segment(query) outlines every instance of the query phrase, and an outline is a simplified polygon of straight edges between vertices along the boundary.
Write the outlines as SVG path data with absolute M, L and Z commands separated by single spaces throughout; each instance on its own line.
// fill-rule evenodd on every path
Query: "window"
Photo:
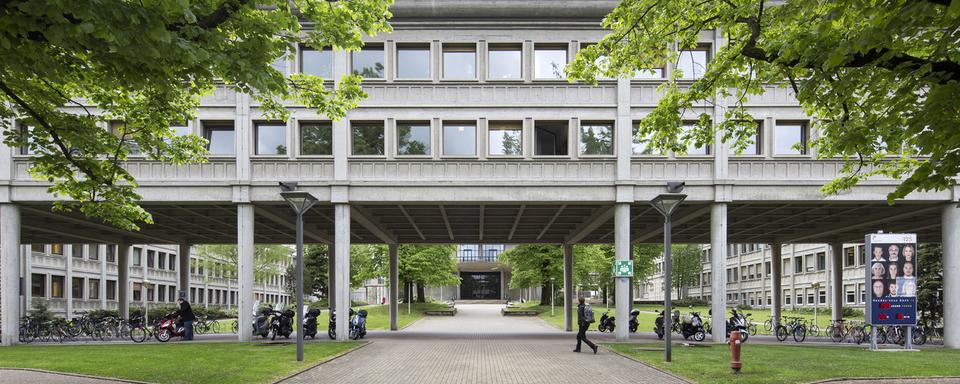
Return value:
M 564 70 L 567 64 L 567 51 L 566 47 L 560 46 L 538 46 L 535 48 L 534 59 L 535 63 L 534 72 L 535 79 L 565 79 L 565 75 Z
M 134 247 L 133 250 L 133 265 L 136 266 L 141 266 L 142 264 L 142 258 L 141 260 L 142 253 L 142 249 L 140 248 Z
M 168 262 L 169 264 L 169 270 L 174 271 L 172 270 L 176 270 L 176 263 L 177 255 L 173 254 L 169 254 Z
M 698 146 L 694 140 L 688 144 L 687 155 L 709 155 L 710 153 L 708 145 L 704 145 Z M 686 135 L 686 133 L 693 130 L 695 127 L 696 122 L 683 122 L 682 129 Z
M 87 258 L 90 260 L 99 260 L 99 248 L 97 245 L 93 244 L 87 248 Z
M 636 120 L 633 124 L 632 133 L 632 155 L 657 155 L 661 154 L 659 151 L 655 150 L 650 142 L 648 138 L 639 138 L 639 132 L 640 122 Z
M 91 278 L 87 280 L 88 286 L 88 299 L 100 299 L 100 280 Z
M 614 155 L 613 136 L 614 126 L 612 122 L 582 122 L 580 129 L 580 155 Z
M 677 61 L 677 66 L 675 70 L 681 72 L 676 78 L 689 79 L 701 79 L 706 71 L 709 55 L 709 46 L 701 46 L 696 48 L 684 50 L 679 53 L 679 57 Z
M 42 274 L 31 274 L 31 294 L 33 297 L 37 297 L 46 298 L 46 275 Z
M 802 122 L 782 122 L 778 121 L 775 126 L 774 141 L 774 155 L 802 155 L 807 153 L 806 150 L 807 131 L 806 123 Z M 799 145 L 800 149 L 794 148 Z
M 154 286 L 150 285 L 152 286 L 148 286 L 146 294 L 146 299 L 149 301 L 155 301 L 155 290 Z
M 384 127 L 382 122 L 351 122 L 352 155 L 366 155 L 381 156 L 385 154 L 384 149 Z
M 71 248 L 72 250 L 72 257 L 77 258 L 81 258 L 81 260 L 84 256 L 84 245 L 82 244 L 73 244 Z
M 397 122 L 397 155 L 431 155 L 431 128 L 429 120 L 422 122 Z
M 162 301 L 160 302 L 166 301 L 167 293 L 167 286 L 163 285 L 158 285 L 157 290 L 157 301 Z
M 34 138 L 28 135 L 34 130 L 34 127 L 30 126 L 17 122 L 18 127 L 19 131 L 21 137 L 26 137 L 27 144 L 21 147 L 18 153 L 21 155 L 31 155 L 37 153 L 32 147 L 35 145 Z
M 333 76 L 333 54 L 331 49 L 326 49 L 318 50 L 305 46 L 301 46 L 300 55 L 300 72 L 321 77 L 325 79 L 331 79 Z
M 450 156 L 471 156 L 476 155 L 476 124 L 473 122 L 449 122 L 443 124 L 443 154 Z
M 116 251 L 117 253 L 116 245 L 107 244 L 103 246 L 105 246 L 106 260 L 108 262 L 115 263 L 116 261 Z
M 117 290 L 117 281 L 115 280 L 107 280 L 106 283 L 106 298 L 109 300 L 116 300 Z
M 523 154 L 522 147 L 522 122 L 494 122 L 492 121 L 488 123 L 488 143 L 489 155 L 494 156 L 518 156 Z
M 121 140 L 128 151 L 129 155 L 139 155 L 140 153 L 139 147 L 137 143 L 133 138 L 133 134 L 128 133 L 125 122 L 121 121 L 110 121 L 110 128 L 113 135 Z
M 71 294 L 73 299 L 84 299 L 84 279 L 79 277 L 73 277 L 71 280 Z
M 167 266 L 166 261 L 167 254 L 163 252 L 158 252 L 157 267 L 159 269 L 163 269 Z
M 564 156 L 568 155 L 568 145 L 569 123 L 565 121 L 539 121 L 535 123 L 534 132 L 535 155 L 555 155 Z
M 174 134 L 174 136 L 179 137 L 188 135 L 193 133 L 191 128 L 188 122 L 184 121 L 170 126 L 170 127 Z
M 424 44 L 410 45 L 404 45 L 398 44 L 397 49 L 397 78 L 408 79 L 427 79 L 431 78 L 431 64 L 430 49 L 429 45 Z
M 147 250 L 147 267 L 150 268 L 154 268 L 155 266 L 155 261 L 156 251 L 152 250 Z
M 814 294 L 812 291 L 807 293 L 807 304 L 815 304 L 815 299 Z
M 51 275 L 51 298 L 64 298 L 64 288 L 65 276 Z
M 476 47 L 473 43 L 468 45 L 444 45 L 443 50 L 443 78 L 454 80 L 467 80 L 476 78 Z
M 636 71 L 634 75 L 634 79 L 662 79 L 664 75 L 664 70 L 661 66 L 657 68 L 641 69 Z
M 204 138 L 208 140 L 207 148 L 210 155 L 235 155 L 235 132 L 233 123 L 204 123 Z
M 784 292 L 784 304 L 786 305 L 790 305 L 791 303 L 791 296 L 786 292 Z
M 765 269 L 764 267 L 765 275 L 767 275 L 768 276 L 772 274 L 771 269 L 772 265 L 770 261 L 766 261 L 768 262 L 765 262 Z
M 332 123 L 328 122 L 320 122 L 310 123 L 300 122 L 301 155 L 333 155 L 332 144 Z
M 141 301 L 143 298 L 143 294 L 142 290 L 143 288 L 142 283 L 136 282 L 135 281 L 132 285 L 132 300 L 135 301 Z
M 285 155 L 287 152 L 286 144 L 287 129 L 284 123 L 275 122 L 273 123 L 255 123 L 256 147 L 256 155 Z
M 271 63 L 271 67 L 279 72 L 284 75 L 286 75 L 288 71 L 288 55 L 289 54 L 285 53 L 277 58 Z
M 508 45 L 490 44 L 488 47 L 488 78 L 492 80 L 518 80 L 522 78 L 522 49 L 520 45 Z
M 821 253 L 817 253 L 817 270 L 821 271 L 826 269 L 826 253 L 824 252 L 819 252 Z
M 756 133 L 749 139 L 750 143 L 737 155 L 758 155 L 762 154 L 761 146 L 757 144 L 761 142 L 762 135 L 761 137 L 763 122 L 758 120 L 756 123 Z
M 824 290 L 819 290 L 818 294 L 818 298 L 819 304 L 825 304 L 826 302 L 826 291 Z
M 375 79 L 380 79 L 384 78 L 384 51 L 382 45 L 368 45 L 359 51 L 352 52 L 351 56 L 352 64 L 352 73 L 366 78 Z
M 173 302 L 175 302 L 177 293 L 173 286 L 170 286 L 168 292 L 168 301 Z
M 51 244 L 51 249 L 50 253 L 56 255 L 63 255 L 63 244 Z
M 45 245 L 43 244 L 31 244 L 31 252 L 38 253 L 44 253 L 46 252 Z
M 863 248 L 863 246 L 858 246 L 856 251 L 859 256 L 859 265 L 865 265 L 866 263 L 866 253 Z
M 796 256 L 798 257 L 794 257 L 794 273 L 802 273 L 803 271 L 803 257 L 801 256 Z

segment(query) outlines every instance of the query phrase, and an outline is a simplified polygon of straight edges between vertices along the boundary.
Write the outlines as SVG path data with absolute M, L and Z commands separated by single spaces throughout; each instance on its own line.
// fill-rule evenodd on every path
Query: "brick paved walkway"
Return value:
M 124 381 L 117 381 L 100 379 L 78 376 L 26 370 L 10 369 L 0 369 L 0 384 L 21 384 L 25 383 L 62 384 L 116 384 L 127 383 Z
M 323 383 L 348 382 L 369 384 L 468 383 L 514 383 L 518 384 L 601 383 L 607 384 L 646 383 L 672 383 L 681 381 L 674 377 L 602 349 L 597 355 L 590 353 L 573 353 L 575 334 L 558 331 L 537 318 L 500 316 L 498 305 L 458 305 L 458 314 L 453 317 L 428 317 L 399 332 L 370 334 L 371 344 L 356 351 L 290 379 L 287 383 Z

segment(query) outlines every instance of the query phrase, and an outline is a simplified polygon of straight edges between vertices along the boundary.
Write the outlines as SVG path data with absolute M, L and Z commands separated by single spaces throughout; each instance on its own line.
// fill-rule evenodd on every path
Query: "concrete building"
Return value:
M 498 244 L 563 243 L 566 329 L 572 329 L 573 243 L 615 243 L 617 260 L 630 260 L 631 243 L 659 243 L 664 220 L 649 204 L 672 181 L 686 181 L 686 200 L 673 217 L 675 243 L 711 243 L 711 286 L 727 288 L 728 243 L 772 243 L 772 258 L 779 261 L 784 244 L 830 243 L 827 261 L 840 274 L 842 243 L 861 241 L 867 232 L 916 232 L 922 242 L 944 242 L 945 317 L 960 319 L 960 188 L 914 193 L 890 206 L 885 197 L 899 182 L 877 177 L 836 196 L 822 196 L 820 186 L 841 174 L 841 160 L 819 158 L 807 142 L 818 134 L 816 120 L 804 114 L 789 89 L 769 84 L 766 93 L 744 102 L 758 122 L 756 143 L 746 154 L 733 154 L 718 132 L 715 145 L 689 149 L 688 155 L 651 153 L 633 134 L 633 126 L 656 106 L 663 76 L 674 70 L 674 62 L 638 78 L 603 79 L 596 85 L 568 82 L 554 70 L 567 64 L 581 47 L 603 37 L 600 21 L 616 2 L 595 0 L 571 1 L 546 7 L 542 1 L 509 1 L 400 0 L 392 7 L 394 32 L 368 38 L 364 51 L 307 55 L 297 46 L 290 62 L 277 63 L 286 71 L 330 67 L 333 80 L 353 71 L 367 76 L 363 89 L 370 96 L 339 122 L 292 103 L 288 121 L 270 121 L 253 98 L 226 85 L 201 100 L 196 119 L 177 129 L 210 139 L 210 162 L 178 167 L 133 157 L 125 165 L 138 181 L 143 206 L 156 221 L 137 232 L 123 231 L 69 212 L 54 212 L 47 182 L 30 177 L 31 158 L 16 148 L 0 147 L 0 311 L 3 345 L 15 344 L 20 313 L 20 244 L 89 242 L 118 244 L 119 287 L 129 286 L 130 244 L 176 244 L 184 255 L 192 244 L 237 243 L 240 340 L 249 340 L 254 299 L 254 243 L 293 244 L 294 215 L 280 195 L 278 181 L 294 181 L 321 202 L 305 215 L 307 242 L 333 244 L 332 269 L 337 310 L 345 314 L 349 300 L 349 248 L 351 243 L 389 244 L 391 328 L 396 330 L 397 243 Z M 694 77 L 725 42 L 723 35 L 708 30 L 699 37 L 700 46 L 681 55 L 682 72 Z M 617 340 L 627 340 L 629 281 L 622 278 L 615 283 Z M 722 98 L 690 108 L 686 120 L 705 112 L 720 122 L 731 100 Z M 945 345 L 960 348 L 960 329 L 947 322 Z M 726 308 L 726 292 L 712 292 L 712 305 L 716 313 Z M 781 303 L 781 282 L 775 278 L 771 302 Z M 346 338 L 347 317 L 339 317 L 337 336 Z M 119 289 L 121 311 L 125 313 L 130 291 Z M 715 342 L 724 342 L 722 329 L 713 333 Z M 781 264 L 772 262 L 772 274 L 779 277 Z M 839 285 L 828 294 L 843 297 Z M 190 277 L 181 269 L 178 279 L 184 282 Z
M 31 244 L 22 246 L 23 276 L 29 276 L 26 289 L 23 293 L 25 311 L 43 302 L 53 314 L 71 318 L 78 313 L 98 309 L 119 309 L 117 249 L 115 245 L 74 243 L 76 244 Z M 174 305 L 184 287 L 179 284 L 180 260 L 177 247 L 158 245 L 131 245 L 131 260 L 128 270 L 128 306 L 141 308 L 147 305 Z M 214 265 L 210 268 L 198 262 L 195 254 L 191 253 L 189 271 L 189 289 L 183 292 L 194 307 L 216 307 L 230 310 L 237 307 L 237 279 L 227 269 Z M 280 273 L 254 282 L 254 299 L 260 303 L 289 304 L 291 299 L 284 289 L 285 277 Z M 290 260 L 277 266 L 279 271 L 284 271 Z

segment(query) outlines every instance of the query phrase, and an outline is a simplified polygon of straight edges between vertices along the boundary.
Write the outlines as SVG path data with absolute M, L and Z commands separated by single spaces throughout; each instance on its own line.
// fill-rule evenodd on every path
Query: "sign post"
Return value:
M 873 326 L 871 334 L 871 349 L 877 350 L 877 326 L 897 326 L 906 327 L 904 344 L 906 349 L 912 349 L 912 329 L 917 323 L 917 261 L 918 255 L 916 234 L 890 234 L 879 233 L 865 235 L 865 250 L 871 258 L 866 264 L 866 280 L 867 290 L 866 321 Z

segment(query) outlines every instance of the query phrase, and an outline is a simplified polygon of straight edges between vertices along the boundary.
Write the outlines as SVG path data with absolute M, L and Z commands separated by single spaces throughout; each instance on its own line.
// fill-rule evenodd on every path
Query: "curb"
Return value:
M 847 377 L 833 378 L 810 382 L 806 384 L 815 384 L 832 383 L 848 381 L 863 381 L 886 380 L 927 380 L 934 379 L 932 380 L 951 379 L 960 379 L 960 376 L 908 376 L 904 377 Z
M 356 347 L 346 350 L 304 368 L 273 381 L 274 384 L 279 384 L 301 374 L 337 359 L 350 353 L 358 350 L 366 346 L 371 344 L 373 342 L 366 341 Z
M 65 376 L 110 381 L 137 384 L 152 384 L 147 382 L 131 380 L 127 379 L 106 377 L 76 373 L 53 371 L 41 369 L 27 368 L 14 368 L 0 367 L 0 370 L 26 371 Z
M 685 383 L 694 384 L 696 383 L 689 379 L 667 371 L 658 367 L 635 358 L 620 352 L 607 347 L 601 344 L 597 345 L 602 347 L 606 350 L 627 359 L 641 364 L 652 369 L 676 379 L 680 382 Z

